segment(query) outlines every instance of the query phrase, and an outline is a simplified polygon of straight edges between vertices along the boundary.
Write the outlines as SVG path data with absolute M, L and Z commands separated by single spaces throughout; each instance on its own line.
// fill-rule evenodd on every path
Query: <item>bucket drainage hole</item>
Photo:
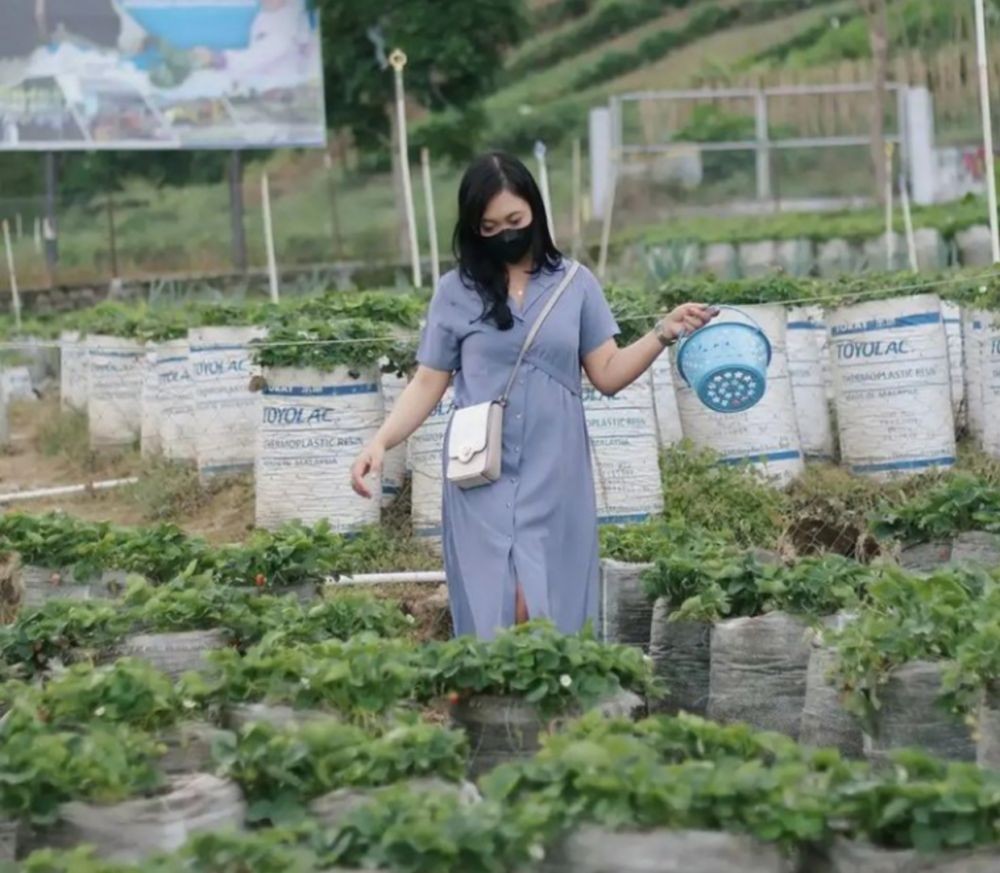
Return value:
M 741 409 L 752 404 L 760 397 L 760 383 L 758 377 L 746 371 L 738 370 L 728 370 L 713 374 L 705 387 L 705 399 L 712 408 L 729 411 Z

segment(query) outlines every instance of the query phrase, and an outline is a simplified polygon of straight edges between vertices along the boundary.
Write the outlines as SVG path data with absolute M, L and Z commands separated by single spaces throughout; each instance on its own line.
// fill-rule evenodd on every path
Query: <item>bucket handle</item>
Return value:
M 756 319 L 741 309 L 732 305 L 722 304 L 709 304 L 709 308 L 717 310 L 731 310 L 750 322 L 750 325 L 757 329 L 764 338 L 767 346 L 767 366 L 771 365 L 773 351 L 771 343 L 768 339 L 766 333 Z M 684 340 L 698 331 L 683 330 L 677 340 Z

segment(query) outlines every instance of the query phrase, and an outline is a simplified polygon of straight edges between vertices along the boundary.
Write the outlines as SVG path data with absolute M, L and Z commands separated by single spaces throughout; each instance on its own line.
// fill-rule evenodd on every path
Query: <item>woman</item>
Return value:
M 691 303 L 675 309 L 645 336 L 626 348 L 616 346 L 618 327 L 595 277 L 581 266 L 544 323 L 521 368 L 504 414 L 501 480 L 487 486 L 464 490 L 444 481 L 443 547 L 455 633 L 491 638 L 498 629 L 533 618 L 548 617 L 564 632 L 575 632 L 596 615 L 599 563 L 595 496 L 581 390 L 581 363 L 591 383 L 605 395 L 614 395 L 639 378 L 665 348 L 686 331 L 697 330 L 713 317 L 707 306 Z M 461 407 L 498 399 L 532 323 L 568 268 L 551 237 L 541 195 L 531 174 L 519 160 L 498 152 L 477 159 L 468 169 L 459 188 L 459 216 L 453 240 L 458 268 L 443 277 L 433 298 L 417 356 L 419 368 L 374 439 L 359 455 L 352 468 L 353 488 L 364 497 L 372 497 L 364 477 L 378 478 L 386 451 L 408 438 L 439 403 L 454 375 L 455 405 Z

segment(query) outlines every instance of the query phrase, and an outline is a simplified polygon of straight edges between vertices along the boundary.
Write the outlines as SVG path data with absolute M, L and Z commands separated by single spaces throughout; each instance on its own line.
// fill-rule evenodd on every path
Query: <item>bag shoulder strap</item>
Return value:
M 505 406 L 525 356 L 545 321 L 578 271 L 580 266 L 579 262 L 567 261 L 568 268 L 566 274 L 547 302 L 544 308 L 534 322 L 522 346 L 518 357 L 499 402 Z

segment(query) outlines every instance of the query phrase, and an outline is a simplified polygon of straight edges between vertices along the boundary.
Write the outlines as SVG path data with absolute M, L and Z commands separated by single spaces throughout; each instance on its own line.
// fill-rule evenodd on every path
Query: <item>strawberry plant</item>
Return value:
M 0 665 L 7 665 L 10 672 L 31 675 L 44 670 L 54 661 L 63 661 L 86 655 L 96 656 L 109 650 L 126 632 L 130 624 L 128 613 L 107 602 L 96 601 L 50 600 L 33 610 L 23 612 L 13 624 L 0 627 Z
M 42 686 L 16 682 L 9 683 L 0 690 L 0 700 L 32 706 L 46 724 L 63 729 L 72 729 L 85 724 L 126 725 L 146 731 L 154 731 L 172 724 L 182 717 L 184 710 L 181 700 L 169 678 L 141 660 L 122 658 L 109 665 L 96 667 L 89 664 L 78 664 L 55 676 Z
M 467 751 L 464 734 L 424 724 L 400 725 L 372 736 L 358 727 L 329 720 L 283 729 L 264 723 L 251 724 L 236 734 L 228 734 L 218 740 L 214 752 L 216 762 L 226 774 L 240 784 L 250 805 L 248 816 L 253 821 L 267 820 L 277 823 L 288 823 L 300 820 L 306 813 L 305 803 L 335 789 L 353 787 L 377 787 L 410 778 L 436 776 L 449 781 L 459 781 L 465 773 Z
M 880 706 L 879 689 L 891 669 L 916 660 L 946 661 L 955 658 L 961 645 L 974 631 L 976 617 L 981 614 L 984 602 L 983 592 L 994 584 L 985 573 L 942 571 L 926 578 L 913 577 L 888 566 L 868 587 L 868 601 L 851 622 L 829 636 L 837 650 L 836 676 L 841 688 L 847 693 L 846 704 L 871 727 L 874 715 Z M 996 594 L 989 594 L 988 601 L 995 601 Z
M 1000 532 L 1000 488 L 965 474 L 955 474 L 935 487 L 895 506 L 884 506 L 872 517 L 872 531 L 879 537 L 896 539 L 909 543 L 947 539 L 965 531 L 976 530 Z
M 392 326 L 366 318 L 353 317 L 329 319 L 299 316 L 270 326 L 267 342 L 258 342 L 254 357 L 256 363 L 269 368 L 311 368 L 326 372 L 342 367 L 353 368 L 380 367 L 385 359 L 392 361 L 392 368 L 397 369 L 401 343 Z
M 94 579 L 106 570 L 121 570 L 138 574 L 155 581 L 165 581 L 180 573 L 193 562 L 206 562 L 208 547 L 204 541 L 189 537 L 174 525 L 162 524 L 145 528 L 124 528 L 101 522 L 88 522 L 60 513 L 37 515 L 13 513 L 0 517 L 0 540 L 6 548 L 20 553 L 23 563 L 69 571 L 74 580 L 84 582 Z
M 655 565 L 644 576 L 645 589 L 651 598 L 665 597 L 674 609 L 673 618 L 714 622 L 724 618 L 751 617 L 778 610 L 813 618 L 825 616 L 856 605 L 863 598 L 868 582 L 877 574 L 876 570 L 837 555 L 806 558 L 789 565 L 762 562 L 754 553 L 703 541 L 688 543 L 657 559 Z
M 488 801 L 469 806 L 453 795 L 442 793 L 417 793 L 398 785 L 379 792 L 374 800 L 347 816 L 342 827 L 332 832 L 316 831 L 311 841 L 322 868 L 377 869 L 404 871 L 408 873 L 504 873 L 509 870 L 528 869 L 528 862 L 543 853 L 535 838 L 535 827 L 529 816 L 514 817 L 510 809 Z
M 535 818 L 548 843 L 586 821 L 607 827 L 643 830 L 654 828 L 716 830 L 747 833 L 762 840 L 792 846 L 812 841 L 821 842 L 830 835 L 829 796 L 846 776 L 841 770 L 821 771 L 800 761 L 723 760 L 719 762 L 692 760 L 672 764 L 660 761 L 656 749 L 636 738 L 622 734 L 607 736 L 600 741 L 574 740 L 544 748 L 533 760 L 499 767 L 481 781 L 485 796 L 503 804 L 517 818 L 530 813 Z
M 381 570 L 391 567 L 402 569 L 422 569 L 427 560 L 416 560 L 406 545 L 399 542 L 381 528 L 372 527 L 348 536 L 334 533 L 328 522 L 322 521 L 313 526 L 291 521 L 274 532 L 255 530 L 245 543 L 221 548 L 215 551 L 212 568 L 218 578 L 225 583 L 277 589 L 296 585 L 321 584 L 330 577 Z
M 165 632 L 203 630 L 221 627 L 232 631 L 235 636 L 247 620 L 246 594 L 216 584 L 210 576 L 204 575 L 187 578 L 179 578 L 166 585 L 154 586 L 141 580 L 131 581 L 122 601 L 137 626 L 151 632 Z
M 158 788 L 161 778 L 154 764 L 158 749 L 149 737 L 122 726 L 101 726 L 96 728 L 54 729 L 40 720 L 37 713 L 28 707 L 17 705 L 0 720 L 0 812 L 9 817 L 43 824 L 55 821 L 60 803 L 75 799 L 88 800 L 98 803 L 114 803 L 133 795 Z
M 181 680 L 181 694 L 205 706 L 224 706 L 228 704 L 264 702 L 289 705 L 303 709 L 331 709 L 347 717 L 364 720 L 386 712 L 398 704 L 411 698 L 422 676 L 424 654 L 418 647 L 401 640 L 384 640 L 366 633 L 347 641 L 330 641 L 309 645 L 287 645 L 282 641 L 253 647 L 243 656 L 232 650 L 211 653 L 208 657 L 216 670 L 207 676 L 192 674 Z
M 928 853 L 951 849 L 967 849 L 1000 842 L 1000 775 L 973 765 L 936 760 L 917 750 L 906 750 L 892 753 L 892 765 L 877 778 L 861 779 L 841 785 L 833 795 L 833 813 L 854 835 L 866 838 L 877 845 L 894 849 L 913 849 Z
M 114 863 L 95 857 L 93 848 L 84 846 L 65 851 L 49 849 L 40 849 L 18 864 L 0 862 L 0 873 L 140 873 L 134 865 Z
M 601 743 L 608 737 L 624 735 L 639 740 L 654 751 L 662 763 L 679 763 L 690 760 L 722 762 L 729 759 L 743 761 L 753 760 L 768 763 L 795 761 L 806 762 L 821 770 L 846 766 L 834 749 L 819 750 L 808 749 L 783 734 L 756 730 L 744 724 L 721 725 L 684 712 L 674 717 L 659 716 L 646 718 L 639 721 L 606 718 L 597 713 L 589 713 L 565 727 L 557 734 L 550 735 L 543 740 L 549 754 L 558 755 L 562 749 L 581 741 Z
M 597 641 L 589 629 L 578 634 L 562 635 L 548 622 L 534 621 L 501 632 L 491 642 L 464 636 L 427 648 L 426 693 L 445 695 L 453 691 L 461 695 L 476 694 L 511 695 L 537 705 L 543 713 L 552 714 L 592 703 L 623 688 L 645 694 L 659 694 L 648 662 L 638 649 L 622 645 L 606 645 Z

